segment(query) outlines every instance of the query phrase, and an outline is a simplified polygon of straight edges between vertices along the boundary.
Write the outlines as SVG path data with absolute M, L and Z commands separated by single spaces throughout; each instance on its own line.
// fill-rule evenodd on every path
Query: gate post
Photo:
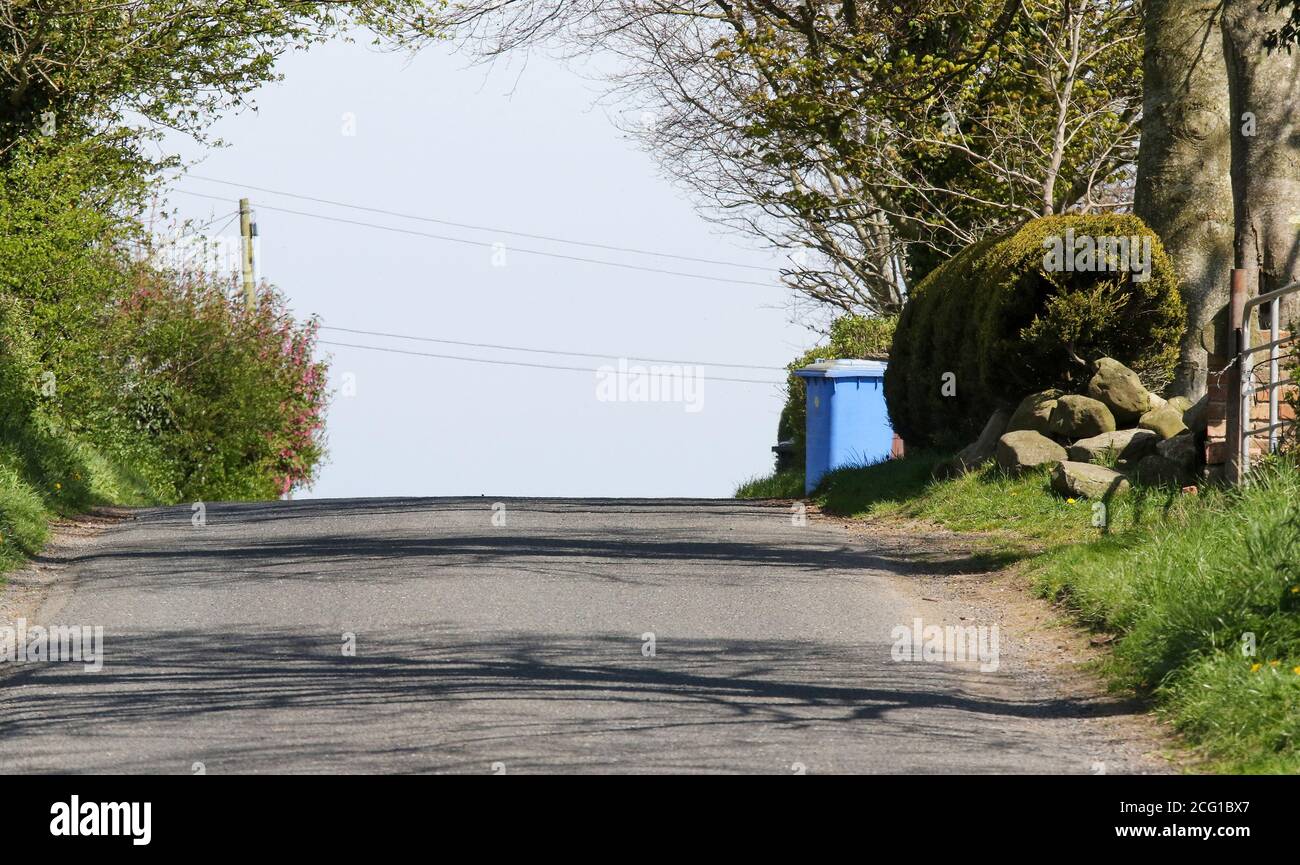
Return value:
M 1227 369 L 1227 418 L 1226 443 L 1227 459 L 1226 472 L 1228 481 L 1235 486 L 1241 483 L 1245 473 L 1243 458 L 1242 434 L 1249 423 L 1249 417 L 1243 417 L 1244 408 L 1242 395 L 1243 369 L 1245 362 L 1241 355 L 1244 345 L 1243 339 L 1244 329 L 1248 324 L 1244 321 L 1244 308 L 1248 297 L 1250 271 L 1238 268 L 1231 271 L 1228 330 L 1227 337 L 1228 355 L 1235 362 Z

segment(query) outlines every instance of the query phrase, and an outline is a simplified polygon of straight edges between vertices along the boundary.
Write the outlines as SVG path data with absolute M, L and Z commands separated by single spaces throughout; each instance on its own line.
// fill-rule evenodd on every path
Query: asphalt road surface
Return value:
M 993 673 L 964 662 L 902 662 L 891 659 L 892 629 L 935 613 L 908 583 L 906 561 L 828 521 L 793 526 L 788 506 L 715 500 L 504 500 L 504 511 L 489 498 L 329 500 L 207 506 L 206 526 L 194 526 L 190 507 L 143 510 L 62 555 L 31 622 L 104 627 L 104 662 L 97 673 L 75 663 L 0 664 L 0 772 L 120 773 L 425 772 L 501 773 L 570 772 L 1045 772 L 1146 771 L 1153 766 L 1097 723 L 1092 710 L 1007 665 Z

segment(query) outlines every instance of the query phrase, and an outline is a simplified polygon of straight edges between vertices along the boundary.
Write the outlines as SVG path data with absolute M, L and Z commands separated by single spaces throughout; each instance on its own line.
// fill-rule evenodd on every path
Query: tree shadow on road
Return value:
M 1019 693 L 1015 681 L 949 664 L 892 662 L 888 644 L 841 646 L 788 640 L 702 641 L 659 634 L 653 657 L 644 655 L 641 634 L 572 638 L 515 632 L 478 636 L 438 627 L 415 639 L 408 628 L 356 634 L 356 657 L 344 657 L 338 632 L 248 628 L 219 634 L 179 631 L 106 634 L 106 666 L 95 674 L 65 663 L 22 666 L 0 682 L 0 771 L 187 771 L 195 759 L 232 771 L 484 771 L 495 760 L 554 771 L 783 771 L 800 759 L 844 771 L 1088 771 L 1093 753 L 1067 722 L 1125 711 L 1122 707 Z M 942 762 L 935 754 L 967 755 L 968 761 Z

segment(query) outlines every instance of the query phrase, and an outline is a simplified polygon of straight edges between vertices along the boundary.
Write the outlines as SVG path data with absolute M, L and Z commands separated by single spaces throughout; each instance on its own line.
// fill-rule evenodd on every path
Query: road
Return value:
M 0 664 L 0 772 L 143 773 L 414 772 L 722 772 L 1043 772 L 1148 771 L 1158 767 L 1096 717 L 1096 708 L 1053 691 L 1010 659 L 994 673 L 965 662 L 902 662 L 891 659 L 892 629 L 937 613 L 921 596 L 905 553 L 825 520 L 794 526 L 788 506 L 720 500 L 608 500 L 520 499 L 446 498 L 333 500 L 207 505 L 205 526 L 194 526 L 189 507 L 144 510 L 60 555 L 32 622 L 104 627 L 104 667 L 93 673 L 74 663 Z

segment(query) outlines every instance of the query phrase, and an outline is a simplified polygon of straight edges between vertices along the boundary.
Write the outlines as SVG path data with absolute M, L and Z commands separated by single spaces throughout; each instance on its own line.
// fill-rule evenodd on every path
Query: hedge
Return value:
M 1067 215 L 1036 218 L 1010 234 L 978 241 L 944 263 L 915 287 L 899 318 L 885 381 L 885 394 L 893 429 L 912 445 L 954 449 L 974 439 L 995 408 L 1013 406 L 1026 394 L 1049 388 L 1078 389 L 1087 370 L 1075 360 L 1111 356 L 1137 371 L 1149 388 L 1158 391 L 1170 381 L 1184 324 L 1184 310 L 1173 265 L 1154 233 L 1139 218 L 1128 215 Z M 1139 281 L 1127 270 L 1047 270 L 1045 241 L 1072 232 L 1075 238 L 1138 238 L 1150 241 L 1150 276 Z M 956 394 L 944 395 L 945 373 L 953 373 Z

